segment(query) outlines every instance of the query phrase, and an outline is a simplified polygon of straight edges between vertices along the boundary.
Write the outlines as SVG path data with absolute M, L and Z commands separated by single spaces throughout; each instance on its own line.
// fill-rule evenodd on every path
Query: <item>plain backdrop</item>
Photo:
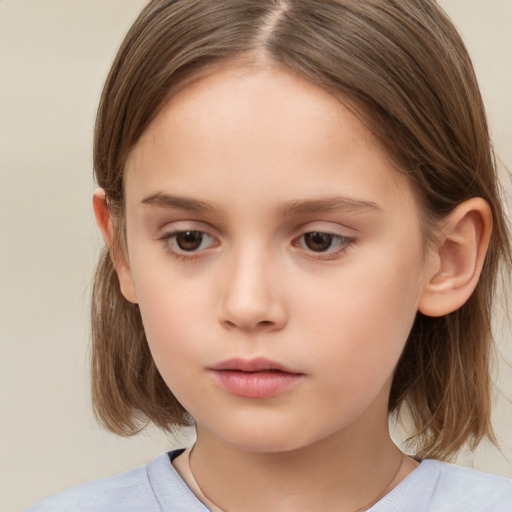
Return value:
M 16 511 L 45 496 L 72 485 L 134 467 L 147 461 L 176 442 L 153 430 L 133 439 L 121 439 L 100 429 L 94 421 L 89 401 L 88 358 L 89 345 L 88 304 L 92 271 L 101 243 L 92 219 L 91 196 L 95 186 L 92 178 L 91 147 L 95 112 L 104 79 L 122 38 L 146 0 L 0 0 L 0 446 L 0 512 Z M 473 57 L 487 109 L 497 152 L 505 165 L 512 169 L 512 29 L 512 0 L 440 0 L 459 28 Z M 502 309 L 499 340 L 500 370 L 494 418 L 502 452 L 484 442 L 475 454 L 462 454 L 458 462 L 481 469 L 512 476 L 512 359 L 510 322 Z M 510 192 L 510 174 L 503 173 L 504 182 Z

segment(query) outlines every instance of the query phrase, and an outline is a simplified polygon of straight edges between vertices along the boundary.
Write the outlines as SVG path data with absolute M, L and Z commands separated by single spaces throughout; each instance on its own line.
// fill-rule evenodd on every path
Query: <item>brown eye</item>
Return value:
M 204 233 L 200 231 L 186 231 L 175 234 L 175 243 L 181 250 L 186 251 L 193 251 L 197 250 L 201 247 L 204 237 Z
M 304 234 L 304 243 L 307 248 L 315 252 L 322 252 L 327 250 L 331 248 L 334 239 L 337 238 L 335 235 L 319 232 L 312 232 Z
M 164 234 L 160 239 L 162 243 L 164 250 L 174 256 L 184 258 L 188 258 L 199 257 L 210 249 L 219 246 L 218 240 L 211 235 L 204 231 L 198 230 L 181 230 Z
M 316 231 L 307 232 L 294 241 L 294 245 L 310 253 L 311 256 L 313 253 L 317 254 L 319 259 L 333 259 L 338 258 L 343 251 L 355 243 L 354 238 L 332 233 Z

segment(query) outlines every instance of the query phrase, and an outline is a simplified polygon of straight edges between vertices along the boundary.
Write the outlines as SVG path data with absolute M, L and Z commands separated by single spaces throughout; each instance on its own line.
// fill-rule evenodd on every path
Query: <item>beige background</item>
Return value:
M 87 366 L 88 354 L 87 304 L 92 271 L 100 242 L 92 218 L 90 195 L 94 189 L 91 164 L 91 137 L 97 103 L 104 78 L 122 37 L 146 0 L 0 0 L 0 372 L 0 512 L 14 511 L 70 485 L 123 470 L 145 462 L 170 446 L 170 441 L 154 431 L 134 439 L 122 440 L 99 429 L 92 416 L 89 403 Z M 497 150 L 503 161 L 512 169 L 512 59 L 512 0 L 444 0 L 440 1 L 461 30 L 474 59 L 488 111 Z M 512 374 L 511 323 L 501 327 L 500 350 L 509 364 L 503 362 L 495 418 L 503 453 L 484 444 L 475 456 L 461 456 L 461 463 L 512 476 Z M 510 189 L 510 175 L 504 178 Z

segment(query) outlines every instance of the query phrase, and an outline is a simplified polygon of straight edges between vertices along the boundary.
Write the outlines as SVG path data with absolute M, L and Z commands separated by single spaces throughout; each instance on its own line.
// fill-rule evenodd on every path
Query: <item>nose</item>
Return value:
M 226 268 L 221 277 L 222 283 L 221 287 L 222 291 L 220 315 L 220 322 L 227 328 L 232 329 L 236 328 L 247 332 L 260 331 L 274 331 L 282 329 L 286 323 L 288 314 L 286 304 L 284 290 L 277 275 L 279 271 L 278 266 L 264 251 L 247 249 L 244 252 L 240 251 L 226 262 Z

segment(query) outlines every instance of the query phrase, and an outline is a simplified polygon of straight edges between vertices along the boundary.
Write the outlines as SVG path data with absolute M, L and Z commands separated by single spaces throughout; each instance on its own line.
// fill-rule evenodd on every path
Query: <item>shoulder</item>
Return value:
M 451 510 L 487 512 L 510 512 L 512 508 L 512 479 L 467 468 L 436 461 L 429 460 L 425 461 L 427 468 L 431 467 L 433 471 L 439 472 L 436 490 L 432 500 L 433 505 L 446 502 L 451 504 Z
M 470 512 L 512 512 L 512 479 L 496 475 L 481 472 L 471 469 L 433 460 L 424 460 L 418 468 L 371 510 L 373 512 Z
M 166 487 L 181 486 L 182 482 L 172 468 L 168 453 L 163 453 L 148 464 L 117 475 L 85 483 L 56 494 L 39 502 L 25 510 L 25 512 L 98 512 L 132 512 L 144 510 L 145 512 L 160 511 L 159 496 L 155 489 L 163 485 L 163 479 Z

